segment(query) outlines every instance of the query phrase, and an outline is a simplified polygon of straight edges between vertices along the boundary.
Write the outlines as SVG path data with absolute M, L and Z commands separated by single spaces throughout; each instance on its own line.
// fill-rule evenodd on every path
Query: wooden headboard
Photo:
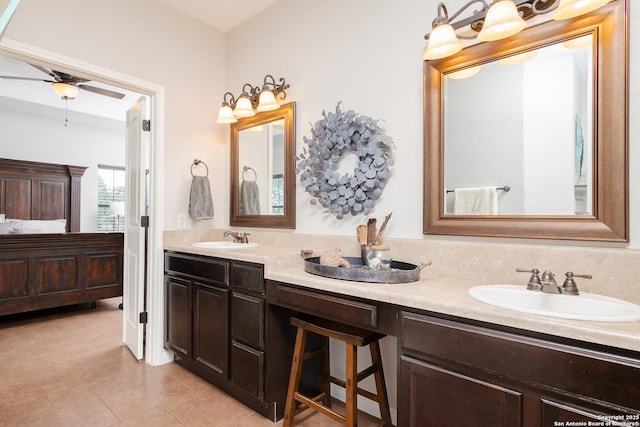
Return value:
M 80 232 L 81 178 L 87 167 L 44 163 L 0 158 L 0 212 L 5 214 L 6 218 L 32 220 L 40 220 L 67 219 L 67 232 Z

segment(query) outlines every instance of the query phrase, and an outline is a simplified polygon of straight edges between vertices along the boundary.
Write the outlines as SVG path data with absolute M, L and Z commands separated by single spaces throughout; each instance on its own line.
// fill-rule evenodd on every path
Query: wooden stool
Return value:
M 297 332 L 286 401 L 283 427 L 289 427 L 294 425 L 294 416 L 306 409 L 311 408 L 349 427 L 357 426 L 357 395 L 359 394 L 378 403 L 384 426 L 392 426 L 380 352 L 379 341 L 385 335 L 346 325 L 325 319 L 309 317 L 292 317 L 291 322 L 297 328 Z M 321 393 L 312 398 L 301 394 L 299 390 L 303 361 L 318 354 L 322 357 L 322 384 Z M 329 337 L 345 342 L 346 346 L 346 377 L 344 381 L 331 376 L 329 366 Z M 336 384 L 346 389 L 346 416 L 342 416 L 329 408 L 330 396 L 330 383 Z M 371 353 L 372 365 L 359 373 L 357 369 L 357 347 L 369 345 Z M 322 337 L 322 348 L 305 352 L 307 332 L 312 332 Z M 377 393 L 372 393 L 357 386 L 360 381 L 374 373 Z M 296 402 L 302 403 L 300 407 L 296 409 Z

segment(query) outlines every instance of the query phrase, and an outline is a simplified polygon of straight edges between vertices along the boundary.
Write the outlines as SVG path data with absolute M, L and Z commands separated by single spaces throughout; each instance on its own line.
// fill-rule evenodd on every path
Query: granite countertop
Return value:
M 302 259 L 298 250 L 260 244 L 255 247 L 236 249 L 210 249 L 198 248 L 186 243 L 165 243 L 165 249 L 182 252 L 263 264 L 265 268 L 265 278 L 282 282 L 335 293 L 378 301 L 470 319 L 599 344 L 640 352 L 640 321 L 628 322 L 603 322 L 571 320 L 523 313 L 497 307 L 477 301 L 468 294 L 468 290 L 474 286 L 485 284 L 449 278 L 433 277 L 426 266 L 422 271 L 420 280 L 415 282 L 394 284 L 367 283 L 333 279 L 311 274 L 304 271 Z

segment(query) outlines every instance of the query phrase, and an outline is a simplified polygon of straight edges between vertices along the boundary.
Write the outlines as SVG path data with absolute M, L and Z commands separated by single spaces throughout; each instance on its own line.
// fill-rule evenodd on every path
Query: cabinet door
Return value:
M 171 276 L 165 276 L 165 305 L 166 309 L 165 318 L 165 347 L 170 350 L 174 351 L 178 356 L 185 358 L 189 357 L 191 349 L 191 333 L 192 329 L 191 302 L 191 283 L 187 280 Z
M 460 374 L 434 365 L 403 356 L 401 360 L 401 388 L 399 398 L 398 425 L 417 427 L 476 426 L 513 427 L 522 426 L 522 395 L 519 391 L 508 389 L 503 386 Z
M 194 287 L 194 360 L 215 375 L 227 378 L 228 354 L 228 290 L 210 286 L 195 282 Z

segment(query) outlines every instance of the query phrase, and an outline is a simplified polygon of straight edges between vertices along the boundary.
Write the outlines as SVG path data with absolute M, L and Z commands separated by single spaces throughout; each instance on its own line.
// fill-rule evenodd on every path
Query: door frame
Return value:
M 173 361 L 173 354 L 164 349 L 164 303 L 163 280 L 164 260 L 163 243 L 164 207 L 164 181 L 165 107 L 165 90 L 164 86 L 91 64 L 6 38 L 0 39 L 0 54 L 46 67 L 60 69 L 73 74 L 77 73 L 85 77 L 136 92 L 149 97 L 149 107 L 152 126 L 150 141 L 149 209 L 152 215 L 148 231 L 148 251 L 147 255 L 148 283 L 146 296 L 148 317 L 146 330 L 145 363 L 152 365 L 159 365 Z

